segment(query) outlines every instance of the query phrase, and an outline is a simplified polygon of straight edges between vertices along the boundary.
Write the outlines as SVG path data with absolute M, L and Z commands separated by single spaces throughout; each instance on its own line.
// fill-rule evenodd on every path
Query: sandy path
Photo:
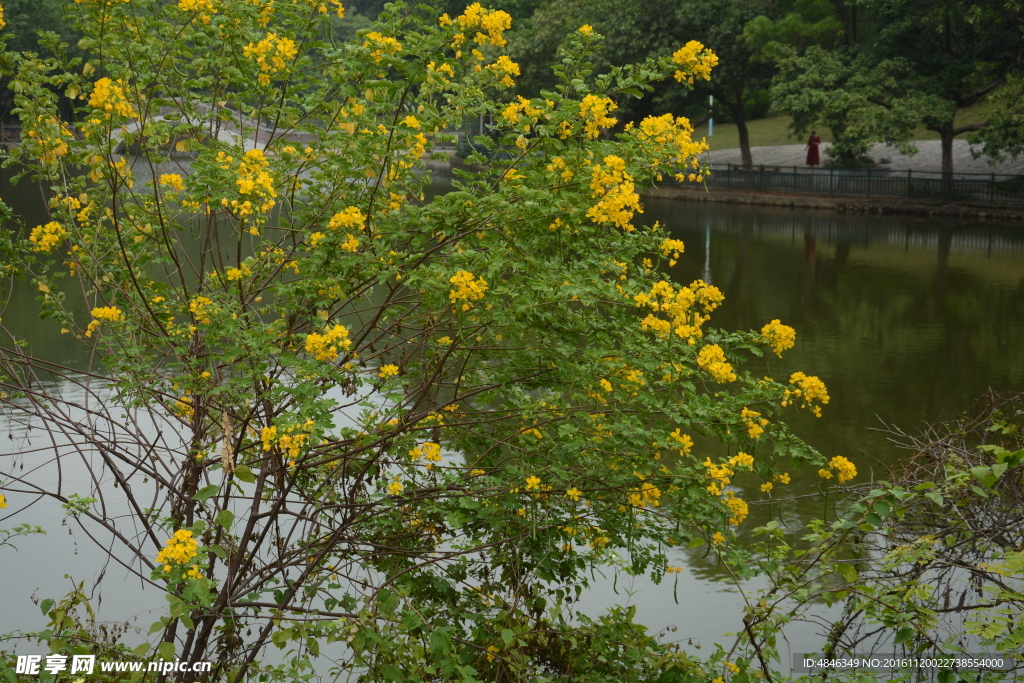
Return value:
M 912 156 L 905 156 L 896 149 L 882 144 L 875 144 L 869 155 L 878 163 L 893 170 L 905 170 L 939 172 L 941 168 L 941 149 L 939 140 L 916 141 L 919 152 Z M 970 150 L 970 144 L 964 140 L 954 140 L 954 173 L 968 173 L 1024 175 L 1024 158 L 991 165 L 986 157 L 974 159 Z M 754 165 L 777 166 L 798 166 L 806 168 L 805 164 L 806 154 L 804 145 L 751 147 Z M 711 162 L 713 166 L 738 165 L 742 162 L 739 149 L 714 150 L 714 143 L 712 138 Z M 831 143 L 823 143 L 820 148 L 822 160 L 825 160 L 825 151 Z

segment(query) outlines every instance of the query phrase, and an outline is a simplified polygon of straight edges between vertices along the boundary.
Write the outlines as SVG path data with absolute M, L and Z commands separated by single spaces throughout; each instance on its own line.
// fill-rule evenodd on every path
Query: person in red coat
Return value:
M 806 147 L 807 151 L 806 164 L 811 167 L 816 166 L 820 164 L 819 150 L 818 148 L 821 140 L 816 131 L 812 131 Z

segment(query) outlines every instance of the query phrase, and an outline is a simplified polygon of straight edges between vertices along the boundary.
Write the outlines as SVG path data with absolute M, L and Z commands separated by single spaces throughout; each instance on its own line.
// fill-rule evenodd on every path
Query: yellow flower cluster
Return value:
M 269 162 L 262 150 L 254 149 L 245 153 L 242 159 L 234 170 L 237 176 L 236 184 L 242 197 L 248 196 L 261 201 L 256 207 L 261 212 L 267 212 L 275 206 L 277 193 L 274 187 L 274 179 L 269 170 Z M 254 211 L 254 203 L 248 199 L 241 201 L 222 198 L 221 202 L 222 206 L 229 207 L 241 217 L 252 215 Z M 234 164 L 234 157 L 222 151 L 215 158 L 221 169 L 230 170 Z
M 657 507 L 660 505 L 661 490 L 653 485 L 649 482 L 645 482 L 639 487 L 630 489 L 628 493 L 628 500 L 630 505 L 635 508 L 643 508 L 648 506 Z
M 117 307 L 107 306 L 109 307 L 99 307 L 92 309 L 91 314 L 94 319 L 89 324 L 85 333 L 85 337 L 91 337 L 94 331 L 101 325 L 103 321 L 114 322 L 119 322 L 125 319 L 123 312 Z
M 89 106 L 110 113 L 114 113 L 126 117 L 133 117 L 137 116 L 133 106 L 128 102 L 125 92 L 126 85 L 123 80 L 115 82 L 108 78 L 101 78 L 94 85 L 89 102 Z
M 342 325 L 336 325 L 326 330 L 323 334 L 317 333 L 311 333 L 307 335 L 305 342 L 305 350 L 317 360 L 330 362 L 335 360 L 339 354 L 338 348 L 346 350 L 350 349 L 352 344 L 348 329 Z
M 488 288 L 488 283 L 481 277 L 476 277 L 469 271 L 461 270 L 448 280 L 456 287 L 451 289 L 449 295 L 451 303 L 456 304 L 460 301 L 464 302 L 461 307 L 463 311 L 468 311 L 472 306 L 470 302 L 482 299 Z
M 363 229 L 365 226 L 366 216 L 362 213 L 360 209 L 354 206 L 349 206 L 342 211 L 334 214 L 328 223 L 327 228 L 334 230 L 339 228 L 358 229 Z
M 543 109 L 533 106 L 530 101 L 521 96 L 517 96 L 516 100 L 507 105 L 502 111 L 501 118 L 510 125 L 514 125 L 519 123 L 522 116 L 530 120 L 524 129 L 529 133 L 529 124 L 535 123 L 544 112 Z
M 741 412 L 741 418 L 744 422 L 749 436 L 754 439 L 760 438 L 764 432 L 764 427 L 770 422 L 766 419 L 761 417 L 761 413 L 748 409 L 750 408 L 744 407 Z
M 441 26 L 458 25 L 459 29 L 466 33 L 475 31 L 474 40 L 478 45 L 486 45 L 503 46 L 507 42 L 503 36 L 503 32 L 511 28 L 513 18 L 507 13 L 500 10 L 487 10 L 479 3 L 474 3 L 467 7 L 464 13 L 453 20 L 446 14 L 442 15 L 439 21 Z M 458 48 L 465 39 L 464 35 L 457 33 L 454 47 Z
M 509 57 L 502 55 L 493 63 L 486 68 L 494 71 L 500 77 L 500 81 L 507 89 L 512 87 L 516 84 L 511 76 L 519 76 L 521 72 L 518 64 L 512 61 Z
M 396 479 L 388 485 L 387 490 L 390 495 L 399 495 L 405 486 Z
M 162 174 L 159 178 L 159 184 L 172 190 L 177 191 L 184 191 L 184 185 L 182 176 L 175 174 Z
M 311 419 L 307 419 L 303 425 L 291 425 L 278 430 L 277 426 L 264 427 L 261 432 L 261 439 L 264 451 L 269 451 L 276 444 L 283 450 L 287 452 L 288 457 L 293 461 L 299 457 L 303 448 L 309 443 L 311 433 L 316 424 Z M 292 467 L 295 463 L 290 463 Z
M 196 321 L 201 324 L 208 325 L 212 322 L 211 315 L 216 314 L 218 309 L 212 300 L 203 296 L 196 296 L 189 303 L 189 309 Z
M 664 239 L 659 248 L 662 254 L 666 258 L 670 258 L 669 265 L 671 267 L 675 265 L 680 255 L 684 250 L 684 244 L 681 240 L 671 239 Z
M 417 461 L 422 458 L 429 463 L 441 462 L 441 446 L 437 443 L 428 441 L 420 445 L 409 451 L 411 461 Z
M 370 55 L 378 65 L 382 61 L 384 53 L 391 54 L 396 54 L 401 51 L 403 46 L 399 41 L 392 37 L 387 36 L 375 31 L 367 34 L 362 47 L 370 48 Z
M 563 158 L 559 156 L 551 159 L 551 163 L 547 165 L 547 171 L 558 175 L 559 179 L 563 182 L 570 182 L 574 176 L 574 172 L 568 167 Z
M 795 345 L 795 338 L 796 334 L 795 329 L 781 323 L 780 319 L 775 319 L 761 328 L 761 334 L 764 340 L 776 354 L 777 356 L 781 357 L 783 351 L 790 349 Z
M 583 120 L 585 136 L 589 139 L 595 139 L 600 135 L 601 129 L 613 126 L 617 123 L 617 119 L 607 115 L 617 107 L 610 98 L 587 94 L 579 104 L 580 116 Z
M 672 61 L 681 67 L 674 75 L 677 81 L 693 84 L 696 77 L 710 80 L 712 68 L 718 64 L 718 56 L 698 41 L 689 41 L 685 46 L 681 48 L 672 55 Z
M 669 436 L 670 439 L 675 441 L 680 445 L 679 450 L 679 455 L 682 456 L 689 454 L 693 446 L 693 440 L 688 434 L 682 434 L 680 429 L 676 428 Z
M 257 43 L 249 43 L 243 50 L 243 56 L 254 60 L 261 70 L 257 81 L 262 85 L 270 85 L 271 75 L 287 70 L 287 62 L 295 58 L 298 52 L 295 42 L 289 38 L 279 36 L 275 33 L 270 32 L 261 40 Z
M 684 117 L 675 118 L 670 113 L 657 117 L 651 116 L 644 119 L 632 134 L 638 139 L 645 142 L 652 152 L 655 166 L 665 163 L 678 168 L 690 167 L 699 170 L 699 163 L 696 159 L 697 155 L 707 150 L 710 146 L 704 141 L 692 141 L 693 129 L 688 119 Z M 698 174 L 689 180 L 703 181 L 703 174 Z M 677 175 L 678 180 L 683 180 Z
M 525 479 L 526 485 L 525 487 L 527 491 L 532 490 L 540 490 L 541 479 L 535 475 L 531 475 Z
M 711 540 L 713 545 L 719 545 L 725 541 L 724 535 L 720 532 L 716 531 L 712 536 Z
M 829 463 L 829 469 L 819 469 L 818 473 L 820 477 L 827 479 L 831 479 L 832 475 L 832 470 L 835 470 L 838 482 L 841 484 L 851 480 L 857 476 L 857 469 L 853 463 L 843 456 L 834 456 Z
M 178 0 L 177 7 L 181 10 L 187 12 L 198 12 L 200 21 L 205 24 L 209 24 L 211 20 L 210 14 L 218 12 L 211 0 Z
M 0 494 L 0 509 L 3 509 L 9 506 L 4 495 Z M 2 8 L 0 8 L 0 23 L 2 23 Z M 4 28 L 1 25 L 0 28 Z
M 731 511 L 732 515 L 729 519 L 729 524 L 734 525 L 740 525 L 749 514 L 749 507 L 745 501 L 737 497 L 733 491 L 726 491 L 724 501 L 726 505 Z
M 727 361 L 723 350 L 716 344 L 711 344 L 702 348 L 698 354 L 697 361 L 698 366 L 709 374 L 719 383 L 734 382 L 737 378 L 732 367 Z
M 198 544 L 191 531 L 180 529 L 166 541 L 166 547 L 160 550 L 156 557 L 156 563 L 164 565 L 162 570 L 166 573 L 172 572 L 172 565 L 183 565 L 187 564 L 198 555 Z M 185 575 L 189 578 L 197 579 L 202 578 L 197 565 L 193 565 Z
M 387 379 L 398 375 L 400 371 L 397 365 L 392 364 L 388 364 L 382 366 L 379 370 L 378 374 L 380 378 Z
M 702 325 L 710 319 L 710 313 L 716 309 L 724 299 L 724 295 L 715 287 L 699 280 L 677 291 L 671 283 L 663 280 L 653 286 L 649 293 L 641 293 L 635 296 L 634 300 L 639 307 L 648 307 L 667 316 L 669 321 L 650 314 L 641 324 L 641 329 L 654 331 L 663 338 L 672 332 L 692 346 L 702 335 Z
M 729 485 L 731 478 L 735 473 L 733 469 L 727 465 L 721 465 L 714 463 L 708 457 L 703 464 L 711 481 L 711 483 L 705 489 L 714 495 L 720 495 L 725 487 Z
M 821 417 L 821 406 L 814 404 L 815 400 L 825 405 L 830 401 L 825 384 L 817 376 L 808 376 L 801 372 L 795 372 L 790 379 L 790 384 L 795 384 L 797 388 L 785 391 L 784 400 L 780 403 L 784 407 L 795 402 L 795 398 L 801 400 L 800 407 L 810 409 L 817 417 Z
M 6 27 L 6 23 L 4 19 L 4 8 L 0 5 L 0 30 Z M 0 506 L 1 507 L 6 507 L 6 504 Z
M 48 253 L 67 235 L 67 231 L 57 222 L 52 221 L 44 225 L 33 228 L 29 237 L 29 241 L 33 244 L 32 250 L 37 252 Z
M 635 191 L 634 179 L 625 169 L 625 161 L 618 156 L 610 155 L 604 158 L 603 164 L 593 165 L 590 186 L 593 198 L 600 198 L 598 203 L 588 209 L 587 216 L 598 224 L 612 224 L 629 232 L 635 230 L 631 223 L 634 213 L 642 213 L 639 194 Z

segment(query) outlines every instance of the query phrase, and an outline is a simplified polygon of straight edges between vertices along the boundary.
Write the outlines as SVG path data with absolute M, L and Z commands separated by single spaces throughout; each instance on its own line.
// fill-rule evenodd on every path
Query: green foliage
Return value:
M 703 175 L 686 123 L 671 116 L 649 118 L 614 138 L 604 133 L 619 102 L 645 94 L 658 80 L 703 78 L 715 58 L 697 47 L 595 74 L 600 36 L 575 30 L 560 54 L 554 87 L 536 98 L 502 102 L 519 70 L 502 51 L 509 16 L 472 6 L 454 19 L 396 2 L 351 41 L 340 43 L 335 4 L 134 0 L 79 4 L 85 61 L 55 48 L 51 57 L 6 51 L 0 65 L 12 80 L 25 143 L 4 162 L 21 165 L 50 191 L 49 223 L 26 227 L 11 244 L 17 273 L 38 292 L 39 310 L 99 358 L 96 368 L 41 391 L 31 383 L 45 360 L 1 350 L 6 410 L 29 410 L 93 464 L 94 489 L 66 502 L 69 512 L 153 593 L 166 596 L 166 612 L 152 625 L 147 649 L 164 658 L 215 662 L 212 680 L 297 680 L 334 664 L 367 680 L 667 681 L 714 676 L 634 624 L 632 610 L 580 615 L 573 603 L 601 566 L 662 578 L 668 548 L 712 536 L 724 543 L 747 509 L 725 486 L 738 469 L 771 479 L 780 463 L 821 460 L 777 420 L 785 412 L 828 402 L 815 377 L 782 383 L 743 371 L 743 358 L 792 346 L 792 330 L 776 322 L 759 332 L 730 332 L 706 326 L 722 294 L 702 281 L 683 287 L 658 273 L 683 247 L 656 227 L 636 226 L 642 189 L 664 174 Z M 476 154 L 448 192 L 427 199 L 423 159 L 453 130 L 481 116 L 494 117 L 496 142 L 512 158 L 488 160 Z M 691 453 L 694 435 L 718 437 L 740 453 L 719 464 Z M 63 409 L 76 382 L 103 397 L 85 420 Z M 73 636 L 38 635 L 53 648 L 90 646 L 85 635 Z M 76 101 L 74 132 L 57 115 L 60 94 Z M 280 649 L 284 664 L 263 664 L 267 649 Z M 732 546 L 729 559 L 742 565 L 746 553 Z

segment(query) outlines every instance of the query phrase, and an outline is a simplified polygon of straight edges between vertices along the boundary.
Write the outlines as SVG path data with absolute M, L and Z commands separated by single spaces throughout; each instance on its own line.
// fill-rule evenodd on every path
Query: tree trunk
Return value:
M 734 111 L 733 115 L 735 120 L 739 137 L 739 141 L 741 152 L 742 163 L 745 167 L 749 167 L 753 165 L 750 147 L 749 133 L 744 114 L 742 110 L 738 112 Z
M 944 178 L 952 179 L 953 170 L 953 143 L 955 135 L 952 124 L 947 124 L 942 126 L 939 132 L 941 139 L 941 170 Z

